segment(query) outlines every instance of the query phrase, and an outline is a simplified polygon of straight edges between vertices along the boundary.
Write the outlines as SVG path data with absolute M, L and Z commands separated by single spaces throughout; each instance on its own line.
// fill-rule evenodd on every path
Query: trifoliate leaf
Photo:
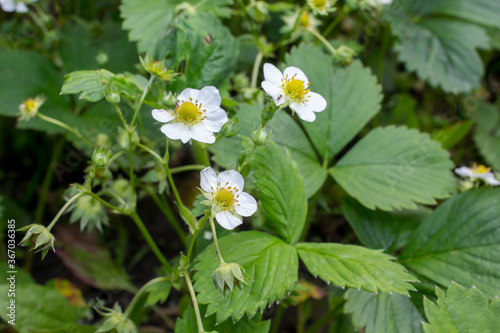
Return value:
M 426 219 L 415 232 L 411 240 L 404 249 L 399 259 L 402 264 L 420 274 L 444 286 L 449 286 L 452 280 L 467 286 L 475 285 L 490 297 L 497 295 L 500 288 L 500 263 L 498 259 L 500 247 L 500 191 L 493 189 L 478 189 L 467 191 L 451 198 L 438 207 L 431 216 Z
M 382 332 L 393 333 L 419 333 L 423 332 L 422 325 L 423 317 L 412 302 L 409 297 L 398 294 L 391 294 L 383 293 L 375 294 L 364 291 L 360 291 L 349 289 L 346 294 L 346 303 L 344 308 L 344 312 L 353 314 L 352 320 L 357 329 L 366 328 L 362 332 L 371 333 L 378 333 Z
M 257 148 L 251 163 L 256 181 L 256 185 L 266 216 L 274 225 L 271 230 L 275 229 L 278 234 L 288 243 L 292 244 L 298 241 L 305 223 L 308 208 L 304 184 L 301 174 L 291 158 L 280 148 L 275 143 L 271 142 L 266 146 Z
M 464 333 L 500 332 L 500 300 L 497 296 L 489 304 L 488 300 L 480 290 L 473 286 L 469 291 L 455 283 L 449 287 L 446 295 L 441 289 L 436 288 L 436 293 L 438 300 L 436 304 L 426 298 L 424 300 L 425 313 L 429 323 L 423 323 L 424 333 Z
M 194 287 L 198 294 L 197 298 L 200 304 L 208 304 L 207 315 L 216 313 L 217 323 L 221 323 L 231 316 L 233 321 L 237 321 L 246 314 L 251 317 L 275 301 L 280 300 L 286 292 L 291 292 L 298 278 L 298 259 L 295 249 L 278 238 L 268 234 L 254 231 L 255 232 L 241 232 L 229 235 L 219 240 L 220 251 L 225 261 L 240 264 L 253 280 L 242 286 L 224 294 L 217 290 L 212 280 L 212 273 L 220 264 L 213 245 L 209 246 L 196 258 L 197 262 L 193 269 L 197 271 L 194 276 L 195 283 Z
M 331 170 L 331 175 L 347 192 L 365 206 L 371 209 L 379 208 L 385 210 L 400 209 L 405 208 L 416 209 L 416 203 L 427 204 L 436 204 L 435 199 L 442 199 L 448 197 L 455 188 L 457 182 L 450 170 L 454 165 L 449 158 L 449 153 L 441 148 L 440 144 L 431 140 L 428 134 L 421 133 L 416 130 L 403 127 L 388 126 L 384 128 L 377 128 L 371 131 L 352 148 Z
M 343 198 L 342 212 L 359 239 L 364 245 L 372 249 L 383 249 L 390 253 L 399 249 L 405 245 L 423 219 L 429 216 L 433 211 L 424 207 L 420 207 L 416 210 L 408 210 L 389 212 L 368 209 L 352 198 Z
M 405 268 L 399 264 L 392 261 L 394 258 L 380 251 L 370 249 L 359 246 L 351 245 L 328 243 L 298 243 L 296 248 L 301 259 L 312 274 L 319 277 L 328 283 L 332 283 L 343 288 L 346 286 L 351 288 L 362 289 L 372 292 L 382 291 L 387 292 L 396 292 L 404 295 L 408 295 L 408 290 L 414 290 L 414 288 L 408 281 L 418 281 L 415 277 L 405 272 Z
M 366 68 L 357 60 L 346 68 L 338 69 L 333 68 L 331 56 L 325 54 L 320 47 L 302 44 L 299 48 L 294 48 L 286 58 L 286 66 L 295 66 L 303 70 L 310 82 L 310 89 L 322 95 L 328 103 L 325 110 L 316 114 L 317 119 L 311 123 L 304 122 L 304 127 L 321 157 L 329 160 L 351 141 L 354 137 L 380 109 L 380 103 L 382 99 L 381 86 L 377 84 L 376 77 L 372 75 L 370 70 Z
M 467 23 L 454 18 L 446 17 L 439 17 L 439 14 L 450 14 L 464 17 L 467 10 L 465 5 L 458 9 L 451 9 L 457 5 L 448 0 L 436 1 L 435 5 L 428 1 L 421 0 L 411 2 L 401 1 L 399 15 L 391 15 L 391 27 L 393 32 L 398 38 L 398 43 L 395 48 L 399 53 L 399 59 L 406 64 L 408 71 L 415 71 L 420 78 L 429 82 L 432 87 L 441 86 L 446 92 L 457 93 L 467 92 L 479 86 L 479 80 L 484 73 L 483 64 L 476 48 L 489 48 L 489 40 L 485 30 L 473 24 Z M 462 0 L 456 2 L 472 4 L 475 2 Z M 448 4 L 442 10 L 439 3 Z M 481 5 L 468 5 L 477 8 Z M 483 7 L 481 12 L 487 9 Z

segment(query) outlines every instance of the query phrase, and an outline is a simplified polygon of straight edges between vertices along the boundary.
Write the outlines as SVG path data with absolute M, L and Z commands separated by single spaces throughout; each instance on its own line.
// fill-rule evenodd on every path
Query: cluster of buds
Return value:
M 18 231 L 27 231 L 24 238 L 21 240 L 20 245 L 23 246 L 27 246 L 29 250 L 33 250 L 36 252 L 42 252 L 42 259 L 44 258 L 50 249 L 51 249 L 55 252 L 54 246 L 55 238 L 45 226 L 38 224 L 32 224 L 25 227 L 18 229 Z

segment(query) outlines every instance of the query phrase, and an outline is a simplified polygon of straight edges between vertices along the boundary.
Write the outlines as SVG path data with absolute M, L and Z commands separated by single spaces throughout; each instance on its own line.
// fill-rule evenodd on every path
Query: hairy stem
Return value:
M 216 250 L 216 252 L 219 258 L 221 264 L 224 264 L 225 262 L 222 257 L 219 247 L 217 237 L 216 231 L 214 223 L 213 218 L 214 217 L 210 216 L 210 220 L 211 228 L 213 236 L 214 243 Z

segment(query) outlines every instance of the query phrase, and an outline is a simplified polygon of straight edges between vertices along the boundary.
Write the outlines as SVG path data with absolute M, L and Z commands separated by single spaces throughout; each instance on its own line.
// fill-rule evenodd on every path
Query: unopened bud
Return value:
M 18 231 L 23 231 L 27 230 L 25 236 L 19 244 L 22 246 L 27 246 L 29 250 L 33 250 L 36 252 L 42 251 L 42 259 L 44 258 L 50 249 L 51 249 L 55 252 L 54 246 L 55 238 L 46 228 L 45 226 L 38 224 L 31 224 L 31 225 L 18 229 Z
M 271 134 L 270 130 L 269 132 L 264 128 L 259 127 L 258 129 L 254 131 L 251 135 L 251 138 L 255 145 L 259 146 L 263 146 L 267 145 L 267 144 L 271 138 Z

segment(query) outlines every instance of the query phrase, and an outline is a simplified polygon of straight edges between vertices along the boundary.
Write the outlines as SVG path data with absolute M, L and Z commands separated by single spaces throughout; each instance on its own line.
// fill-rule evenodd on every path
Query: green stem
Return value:
M 58 120 L 40 113 L 37 113 L 37 116 L 41 119 L 48 122 L 58 126 L 72 133 L 82 140 L 89 144 L 92 148 L 94 146 L 93 145 L 91 141 L 85 137 L 77 130 Z
M 140 100 L 137 105 L 131 122 L 130 127 L 134 127 L 133 126 L 138 115 L 140 109 L 148 92 L 151 85 L 154 80 L 154 76 L 152 74 L 144 90 Z
M 252 72 L 251 83 L 251 88 L 254 89 L 256 88 L 257 83 L 257 79 L 261 62 L 262 62 L 263 56 L 263 52 L 260 51 L 257 55 L 255 59 L 253 68 Z
M 188 273 L 187 268 L 183 269 L 184 278 L 185 278 L 192 301 L 195 312 L 197 322 L 198 330 L 199 333 L 205 333 L 204 329 L 198 304 L 194 290 L 191 280 Z
M 283 305 L 281 304 L 280 304 L 277 309 L 276 313 L 271 321 L 272 322 L 272 326 L 270 332 L 271 333 L 276 333 L 278 332 L 282 317 L 285 309 Z
M 145 226 L 143 222 L 137 214 L 136 212 L 133 212 L 129 215 L 136 224 L 146 241 L 157 258 L 167 270 L 168 272 L 172 272 L 172 267 L 167 260 L 163 255 L 156 244 L 148 231 Z
M 300 303 L 297 308 L 297 328 L 296 332 L 299 333 L 303 333 L 304 331 L 304 303 Z
M 137 147 L 138 146 L 146 151 L 156 158 L 159 163 L 163 166 L 167 174 L 167 177 L 169 181 L 172 190 L 179 206 L 182 207 L 183 205 L 182 201 L 179 194 L 172 177 L 172 174 L 170 170 L 167 162 L 158 155 L 158 154 L 148 147 L 141 144 L 142 143 L 137 143 Z M 168 150 L 168 146 L 167 144 L 167 148 Z
M 206 148 L 202 147 L 202 146 L 199 142 L 195 141 L 192 146 L 195 157 L 197 163 L 200 164 L 207 166 L 210 166 L 209 157 Z
M 168 204 L 166 205 L 161 201 L 157 194 L 152 191 L 146 186 L 141 186 L 148 194 L 153 200 L 163 214 L 167 220 L 171 225 L 178 235 L 184 247 L 187 247 L 187 238 L 184 232 L 179 224 L 177 219 L 175 215 Z
M 334 55 L 337 53 L 337 50 L 330 44 L 326 38 L 322 36 L 319 32 L 312 28 L 310 28 L 306 30 L 316 37 L 329 49 L 333 56 Z
M 302 242 L 305 240 L 312 218 L 312 216 L 318 202 L 321 192 L 321 190 L 318 190 L 312 199 L 308 206 L 308 208 L 305 225 L 304 226 L 302 230 L 301 237 L 300 235 L 299 241 Z
M 173 174 L 189 171 L 200 171 L 206 168 L 206 165 L 196 164 L 194 165 L 188 165 L 179 167 L 171 168 L 170 171 Z
M 94 193 L 89 191 L 87 192 L 83 192 L 93 197 L 96 200 L 108 208 L 121 214 L 127 215 L 124 210 L 107 202 Z
M 225 262 L 222 257 L 219 247 L 217 237 L 216 231 L 213 219 L 214 218 L 210 216 L 210 220 L 211 228 L 213 236 L 215 248 L 216 248 L 216 252 L 219 258 L 221 264 L 224 264 Z
M 145 293 L 146 289 L 155 284 L 158 283 L 166 281 L 169 282 L 169 278 L 165 277 L 160 277 L 153 279 L 148 282 L 136 293 L 131 302 L 127 308 L 124 314 L 125 318 L 129 317 L 131 312 L 137 303 L 141 296 Z
M 121 120 L 124 127 L 125 129 L 127 126 L 127 125 L 122 112 L 118 105 L 118 104 L 113 103 L 113 105 L 115 108 Z
M 198 220 L 198 227 L 195 231 L 191 238 L 191 239 L 188 250 L 187 255 L 188 260 L 191 261 L 191 257 L 193 249 L 194 249 L 194 245 L 198 236 L 199 232 L 203 229 L 205 223 L 209 216 L 207 213 L 199 222 Z
M 238 172 L 241 173 L 241 172 L 248 162 L 251 156 L 254 152 L 257 147 L 258 146 L 254 144 L 254 145 L 249 153 L 246 157 L 244 161 L 242 163 L 238 168 Z
M 47 228 L 47 231 L 51 232 L 50 231 L 61 216 L 72 203 L 81 196 L 85 194 L 85 192 L 80 192 L 67 201 L 66 203 L 60 210 L 51 222 Z
M 129 156 L 129 176 L 131 187 L 131 192 L 133 198 L 135 195 L 135 176 L 133 166 L 133 151 L 132 140 L 133 134 L 131 126 L 128 130 L 129 146 L 128 144 Z
M 336 315 L 340 312 L 344 303 L 345 302 L 341 302 L 336 306 L 335 306 L 329 311 L 324 315 L 310 327 L 306 331 L 305 333 L 316 333 L 320 331 L 323 327 L 326 324 L 330 321 L 334 319 Z
M 343 7 L 342 11 L 337 16 L 322 33 L 323 36 L 328 36 L 342 19 L 350 12 L 350 9 L 347 7 Z

